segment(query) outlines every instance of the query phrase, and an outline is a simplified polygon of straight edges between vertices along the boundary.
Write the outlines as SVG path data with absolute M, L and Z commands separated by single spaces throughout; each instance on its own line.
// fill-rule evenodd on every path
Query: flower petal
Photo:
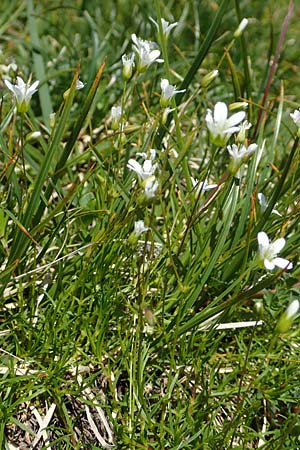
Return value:
M 214 108 L 214 121 L 217 122 L 225 122 L 227 118 L 228 114 L 228 110 L 227 105 L 223 102 L 217 102 Z
M 229 127 L 231 127 L 240 123 L 245 118 L 246 114 L 244 111 L 241 111 L 234 114 L 230 117 L 227 119 L 226 124 Z
M 277 257 L 273 259 L 273 263 L 278 267 L 282 269 L 286 269 L 289 270 L 293 268 L 293 263 L 290 262 L 286 259 L 278 257 Z
M 12 90 L 10 91 L 14 92 L 14 87 L 8 80 L 4 80 L 5 83 L 9 90 Z
M 264 232 L 259 232 L 257 235 L 258 244 L 263 247 L 268 247 L 269 245 L 269 239 L 266 233 Z
M 284 238 L 279 238 L 271 244 L 272 248 L 272 249 L 276 254 L 280 252 L 283 248 L 285 246 L 285 242 L 286 242 Z
M 136 160 L 132 159 L 129 159 L 128 164 L 127 162 L 127 167 L 131 170 L 132 170 L 137 173 L 137 175 L 141 177 L 142 179 L 143 173 L 142 167 Z
M 267 259 L 264 259 L 264 265 L 267 270 L 273 270 L 275 266 L 274 262 Z

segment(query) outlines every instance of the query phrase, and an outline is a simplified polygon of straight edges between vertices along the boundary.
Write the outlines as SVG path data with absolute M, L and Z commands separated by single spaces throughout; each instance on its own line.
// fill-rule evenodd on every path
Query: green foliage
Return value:
M 23 443 L 42 449 L 98 449 L 113 446 L 122 449 L 226 449 L 233 448 L 296 449 L 299 445 L 299 333 L 296 316 L 291 318 L 291 327 L 281 335 L 275 328 L 289 303 L 299 297 L 299 267 L 298 262 L 300 181 L 297 127 L 288 113 L 299 107 L 298 61 L 294 43 L 297 18 L 292 14 L 286 33 L 283 24 L 288 10 L 284 1 L 275 13 L 271 1 L 164 2 L 129 1 L 97 2 L 86 0 L 45 2 L 4 0 L 0 7 L 0 86 L 1 90 L 0 157 L 1 168 L 0 207 L 1 310 L 0 333 L 0 448 L 10 449 Z M 122 55 L 132 52 L 131 34 L 159 43 L 164 62 L 153 62 L 143 74 L 135 72 L 130 80 L 122 80 Z M 241 110 L 242 102 L 248 102 L 247 117 L 253 125 L 243 138 L 235 133 L 214 137 L 206 112 L 220 102 L 231 105 L 230 116 Z M 293 262 L 293 270 L 267 270 L 258 250 L 257 234 L 263 230 L 273 243 L 283 236 L 287 241 L 279 256 Z M 38 93 L 33 95 L 28 113 L 19 114 L 5 80 L 14 84 L 17 76 L 30 81 L 40 80 Z M 185 91 L 169 99 L 171 111 L 166 119 L 160 101 L 162 77 Z M 257 150 L 238 161 L 231 173 L 227 145 L 247 148 L 256 142 Z M 168 36 L 148 19 L 178 22 Z M 240 37 L 233 37 L 242 17 L 250 17 L 248 26 Z M 121 113 L 112 127 L 111 106 L 121 106 Z M 276 50 L 279 57 L 276 73 L 269 73 Z M 258 192 L 267 196 L 265 208 L 258 202 Z M 137 232 L 137 221 L 143 221 L 144 230 Z M 85 83 L 78 91 L 78 79 Z M 41 424 L 48 412 L 49 422 Z

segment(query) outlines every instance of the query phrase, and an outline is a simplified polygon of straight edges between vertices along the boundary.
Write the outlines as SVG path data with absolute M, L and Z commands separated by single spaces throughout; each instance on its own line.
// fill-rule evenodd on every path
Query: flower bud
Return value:
M 33 142 L 37 140 L 42 136 L 41 132 L 37 131 L 33 131 L 35 132 L 28 133 L 26 136 L 26 142 Z
M 213 70 L 204 76 L 200 82 L 201 87 L 204 88 L 208 87 L 211 83 L 218 75 L 219 71 L 217 70 Z
M 234 38 L 236 38 L 240 37 L 243 32 L 247 26 L 249 21 L 248 20 L 247 18 L 243 18 L 238 27 L 234 33 Z
M 135 55 L 133 54 L 130 55 L 132 56 L 127 56 L 125 53 L 122 57 L 123 70 L 122 73 L 125 80 L 129 80 L 132 76 L 134 64 L 134 59 Z
M 53 128 L 54 128 L 56 119 L 56 113 L 51 113 L 50 116 L 50 127 Z
M 293 300 L 285 311 L 280 318 L 277 324 L 276 329 L 279 333 L 284 333 L 288 331 L 294 320 L 294 319 L 298 312 L 299 308 L 299 301 L 297 300 Z

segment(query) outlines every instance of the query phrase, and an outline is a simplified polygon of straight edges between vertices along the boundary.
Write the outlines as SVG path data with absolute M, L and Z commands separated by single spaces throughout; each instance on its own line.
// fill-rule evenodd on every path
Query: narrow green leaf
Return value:
M 46 76 L 46 71 L 44 61 L 42 55 L 39 53 L 33 52 L 34 70 L 36 78 L 41 82 L 41 84 L 38 91 L 39 95 L 43 118 L 45 124 L 49 129 L 50 121 L 50 115 L 53 111 L 51 101 L 48 84 L 45 82 Z M 27 0 L 27 9 L 28 25 L 29 31 L 33 45 L 39 48 L 41 47 L 40 42 L 37 24 L 36 21 L 36 17 L 34 14 L 34 6 L 32 0 Z

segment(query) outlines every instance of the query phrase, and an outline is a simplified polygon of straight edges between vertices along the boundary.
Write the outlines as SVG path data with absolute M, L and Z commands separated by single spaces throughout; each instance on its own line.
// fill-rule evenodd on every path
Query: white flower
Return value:
M 296 110 L 292 113 L 290 113 L 290 116 L 294 122 L 298 129 L 297 132 L 297 136 L 300 137 L 300 109 L 298 110 Z
M 127 166 L 129 169 L 134 171 L 138 176 L 140 180 L 144 180 L 153 175 L 154 175 L 155 171 L 157 168 L 157 164 L 153 162 L 155 158 L 156 153 L 154 149 L 151 149 L 150 154 L 150 159 L 147 159 L 147 155 L 144 153 L 139 153 L 136 155 L 142 156 L 145 160 L 143 164 L 141 165 L 140 163 L 133 159 L 129 159 Z
M 75 85 L 76 90 L 80 90 L 84 88 L 85 84 L 79 79 L 77 79 L 76 82 L 76 87 Z
M 122 115 L 122 110 L 121 106 L 113 106 L 111 109 L 111 117 L 112 121 L 111 126 L 112 130 L 116 131 L 119 128 L 120 122 Z
M 176 86 L 172 85 L 170 85 L 169 81 L 166 79 L 161 79 L 161 85 L 162 95 L 161 93 L 160 103 L 163 108 L 166 108 L 172 98 L 178 93 L 185 92 L 185 89 L 181 90 L 176 90 Z
M 299 126 L 300 128 L 300 109 L 298 110 L 294 110 L 294 112 L 289 114 L 291 115 L 290 116 L 298 128 Z
M 131 78 L 134 65 L 134 60 L 135 56 L 133 52 L 130 56 L 127 56 L 125 53 L 122 57 L 123 71 L 123 77 L 127 80 L 129 80 Z
M 26 113 L 29 108 L 29 104 L 32 96 L 38 89 L 39 81 L 35 81 L 30 87 L 31 76 L 26 84 L 22 78 L 18 76 L 17 79 L 17 84 L 13 85 L 7 80 L 4 81 L 9 90 L 13 92 L 16 100 L 16 104 L 18 112 L 22 113 Z
M 211 138 L 214 144 L 218 146 L 224 146 L 231 135 L 236 132 L 240 130 L 239 123 L 243 121 L 246 115 L 244 111 L 237 112 L 228 118 L 228 109 L 226 104 L 222 102 L 217 102 L 214 108 L 214 113 L 209 108 L 207 111 L 206 118 L 205 118 L 207 126 L 210 132 Z
M 144 193 L 147 199 L 152 198 L 155 196 L 156 191 L 158 187 L 158 181 L 157 181 L 155 176 L 153 175 L 144 180 L 143 184 L 144 188 Z
M 163 32 L 166 38 L 169 34 L 172 29 L 177 26 L 178 22 L 170 23 L 169 25 L 169 22 L 162 18 L 161 17 L 161 21 Z M 151 17 L 148 18 L 153 22 L 156 27 L 158 32 L 159 32 L 159 24 Z
M 216 184 L 208 184 L 206 180 L 204 181 L 199 182 L 198 180 L 191 177 L 191 179 L 193 187 L 194 188 L 197 195 L 201 194 L 202 192 L 209 191 L 209 190 L 217 188 L 219 186 Z
M 141 180 L 144 180 L 153 175 L 156 169 L 156 164 L 152 164 L 151 160 L 145 160 L 143 164 L 144 165 L 142 165 L 135 160 L 131 158 L 128 162 L 127 167 L 135 172 Z
M 267 270 L 273 270 L 276 266 L 282 269 L 286 269 L 288 270 L 293 268 L 293 264 L 287 260 L 283 258 L 277 257 L 277 254 L 282 250 L 285 245 L 285 238 L 280 238 L 272 243 L 269 242 L 269 238 L 265 232 L 259 232 L 257 236 L 259 247 L 259 260 Z
M 251 144 L 248 148 L 244 145 L 238 146 L 235 144 L 231 145 L 228 145 L 227 148 L 231 158 L 231 161 L 229 167 L 230 172 L 238 177 L 239 177 L 239 175 L 238 171 L 243 162 L 244 162 L 254 153 L 257 148 L 257 144 Z
M 137 220 L 139 221 L 135 221 L 134 226 L 134 232 L 136 236 L 140 236 L 142 233 L 150 230 L 150 227 L 146 227 L 143 220 Z
M 138 60 L 137 69 L 140 73 L 145 72 L 149 65 L 153 63 L 154 61 L 159 62 L 163 62 L 163 60 L 159 59 L 160 54 L 160 50 L 157 49 L 157 45 L 153 42 L 140 39 L 134 34 L 132 34 L 132 40 L 134 44 L 133 47 L 138 56 Z
M 257 195 L 261 210 L 262 213 L 265 212 L 268 206 L 265 195 L 262 193 L 258 193 Z M 273 209 L 271 212 L 281 217 L 281 215 L 277 210 Z

